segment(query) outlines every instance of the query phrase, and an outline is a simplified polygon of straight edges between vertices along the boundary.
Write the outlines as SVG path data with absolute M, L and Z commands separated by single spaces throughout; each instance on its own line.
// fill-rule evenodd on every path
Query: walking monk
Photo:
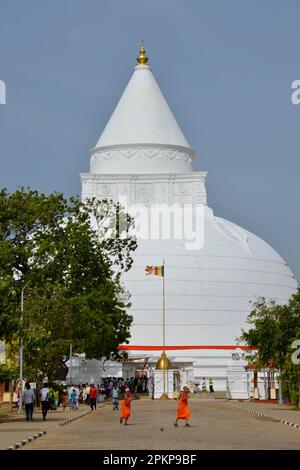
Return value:
M 123 423 L 123 419 L 125 419 L 125 425 L 127 425 L 127 422 L 130 416 L 130 408 L 131 402 L 133 398 L 129 388 L 126 388 L 125 391 L 125 395 L 123 400 L 121 400 L 121 414 L 120 421 L 121 425 Z
M 191 426 L 188 422 L 191 416 L 190 411 L 188 405 L 188 395 L 189 391 L 188 387 L 185 386 L 181 392 L 180 391 L 180 396 L 179 400 L 178 405 L 176 420 L 174 424 L 174 426 L 178 427 L 178 420 L 185 420 L 185 426 Z

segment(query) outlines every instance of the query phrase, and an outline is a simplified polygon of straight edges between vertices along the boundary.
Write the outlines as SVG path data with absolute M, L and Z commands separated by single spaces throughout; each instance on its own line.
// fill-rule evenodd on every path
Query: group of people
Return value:
M 96 388 L 93 384 L 81 386 L 79 388 L 71 387 L 70 402 L 71 409 L 76 409 L 78 406 L 79 397 L 82 396 L 82 403 L 89 404 L 92 410 L 97 408 L 95 407 L 99 397 L 104 396 L 108 397 L 112 399 L 113 410 L 119 410 L 119 405 L 120 397 L 123 396 L 121 400 L 122 418 L 120 418 L 122 423 L 124 418 L 126 425 L 130 414 L 130 404 L 133 397 L 131 389 L 128 387 L 127 382 L 122 379 L 110 379 Z
M 25 384 L 25 388 L 23 394 L 23 402 L 25 407 L 26 419 L 28 421 L 32 421 L 33 419 L 34 406 L 36 402 L 36 395 L 34 389 L 32 389 L 28 380 Z M 40 391 L 40 401 L 42 412 L 43 420 L 46 420 L 46 416 L 49 408 L 49 394 L 50 390 L 46 384 L 44 384 Z
M 188 404 L 188 394 L 190 390 L 185 386 L 181 392 L 179 397 L 176 417 L 176 421 L 174 422 L 174 426 L 178 428 L 178 421 L 183 420 L 185 421 L 185 426 L 190 427 L 189 421 L 191 417 L 190 410 Z M 127 425 L 131 412 L 131 402 L 133 398 L 132 394 L 129 388 L 126 388 L 125 392 L 124 397 L 121 401 L 121 409 L 120 424 L 124 424 Z
M 102 390 L 104 390 L 105 395 L 107 398 L 112 396 L 112 391 L 114 387 L 117 387 L 120 393 L 125 393 L 125 389 L 129 389 L 131 393 L 148 393 L 149 389 L 148 388 L 148 377 L 145 375 L 141 377 L 136 376 L 124 380 L 123 378 L 110 377 L 104 378 L 100 386 Z
M 80 385 L 79 387 L 73 386 L 64 388 L 60 397 L 58 393 L 54 395 L 48 384 L 44 384 L 40 391 L 40 401 L 43 419 L 45 421 L 49 407 L 50 399 L 54 399 L 57 406 L 60 402 L 64 410 L 69 403 L 70 409 L 74 410 L 78 409 L 78 403 L 84 403 L 90 406 L 91 410 L 95 410 L 97 406 L 97 401 L 102 401 L 101 397 L 111 397 L 114 410 L 118 410 L 121 396 L 121 411 L 120 422 L 126 425 L 130 416 L 131 406 L 131 402 L 133 398 L 133 393 L 138 390 L 140 384 L 145 390 L 147 387 L 147 381 L 142 378 L 142 384 L 139 378 L 133 378 L 125 381 L 121 378 L 104 379 L 104 382 L 96 387 L 93 383 Z M 184 420 L 186 426 L 189 426 L 190 412 L 188 404 L 188 394 L 190 390 L 185 386 L 180 393 L 175 424 L 177 428 L 179 420 Z M 26 413 L 26 421 L 33 420 L 33 411 L 36 398 L 34 390 L 31 387 L 29 382 L 26 382 L 23 397 Z M 212 379 L 209 379 L 209 391 L 214 392 Z M 202 385 L 202 391 L 207 391 L 205 378 L 203 378 Z
M 196 387 L 195 392 L 201 392 L 199 391 L 205 392 L 209 391 L 209 393 L 214 393 L 214 387 L 212 378 L 209 379 L 208 384 L 209 389 L 207 391 L 207 382 L 204 376 L 202 380 L 201 386 L 199 385 Z
M 23 402 L 26 412 L 26 420 L 29 421 L 33 419 L 34 406 L 36 402 L 40 402 L 43 418 L 45 421 L 49 409 L 55 410 L 58 406 L 62 405 L 63 411 L 68 405 L 72 411 L 78 409 L 79 403 L 89 405 L 93 411 L 95 410 L 99 401 L 103 401 L 107 398 L 112 398 L 113 410 L 118 410 L 119 406 L 119 399 L 121 395 L 124 395 L 126 390 L 133 394 L 138 390 L 144 392 L 147 390 L 147 378 L 132 378 L 125 380 L 122 378 L 112 378 L 104 378 L 102 383 L 96 387 L 93 383 L 82 384 L 78 386 L 72 384 L 70 387 L 64 386 L 61 392 L 51 387 L 46 383 L 44 383 L 37 397 L 35 389 L 31 388 L 29 381 L 25 383 L 25 388 L 23 394 Z
M 86 383 L 78 386 L 73 384 L 68 388 L 65 386 L 62 393 L 61 402 L 64 409 L 69 403 L 71 409 L 78 409 L 78 404 L 85 404 L 89 406 L 93 409 L 96 408 L 96 404 L 100 399 L 103 392 L 98 384 L 96 387 L 93 383 Z
M 61 404 L 64 410 L 69 405 L 71 410 L 77 410 L 81 394 L 81 400 L 90 406 L 92 410 L 96 409 L 96 405 L 98 396 L 98 389 L 92 384 L 84 386 L 85 397 L 83 394 L 83 387 L 79 388 L 72 386 L 68 388 L 64 387 L 60 395 L 59 390 L 55 390 L 46 383 L 45 382 L 39 392 L 39 396 L 37 396 L 35 390 L 31 387 L 28 381 L 25 384 L 25 388 L 22 396 L 22 400 L 25 407 L 26 417 L 26 421 L 32 421 L 35 403 L 39 401 L 41 407 L 43 419 L 45 421 L 49 409 L 56 409 Z
M 96 385 L 87 383 L 79 385 L 80 386 L 71 385 L 67 391 L 66 390 L 66 395 L 68 395 L 71 403 L 71 396 L 74 391 L 73 402 L 76 398 L 76 407 L 78 407 L 78 403 L 90 405 L 92 404 L 95 397 L 97 402 L 102 402 L 106 400 L 104 399 L 114 398 L 113 395 L 116 395 L 116 389 L 118 392 L 118 394 L 124 394 L 127 388 L 133 393 L 137 391 L 138 385 L 133 378 L 125 380 L 122 378 L 110 377 L 108 378 L 103 378 L 101 384 Z M 92 393 L 93 397 L 91 397 L 91 387 L 93 389 Z
M 93 383 L 89 384 L 88 383 L 85 385 L 81 385 L 79 388 L 72 385 L 67 391 L 67 389 L 63 391 L 63 410 L 65 408 L 69 399 L 70 407 L 73 411 L 74 410 L 78 409 L 78 403 L 84 403 L 90 406 L 92 410 L 96 409 L 97 405 L 97 400 L 100 395 L 100 390 L 98 385 L 97 389 Z

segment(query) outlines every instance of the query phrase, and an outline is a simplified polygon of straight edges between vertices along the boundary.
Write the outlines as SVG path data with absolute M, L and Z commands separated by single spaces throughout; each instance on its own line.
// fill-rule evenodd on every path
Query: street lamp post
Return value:
M 162 334 L 163 338 L 163 351 L 160 358 L 159 359 L 156 364 L 155 368 L 159 370 L 159 369 L 163 371 L 163 393 L 160 398 L 162 400 L 168 400 L 169 398 L 168 393 L 166 393 L 166 370 L 171 369 L 171 364 L 165 352 L 165 341 L 166 343 L 165 336 L 166 338 L 165 331 L 165 264 L 163 259 L 162 270 L 162 278 L 163 282 L 162 284 L 163 312 L 163 329 Z M 168 392 L 168 388 L 167 386 L 167 390 Z
M 21 413 L 22 411 L 22 404 L 23 406 L 22 399 L 22 394 L 23 374 L 23 332 L 21 331 L 20 345 L 19 352 L 19 404 L 19 408 L 18 412 Z M 24 291 L 27 286 L 28 286 L 29 282 L 27 282 L 23 287 L 21 290 L 21 329 L 23 325 L 24 305 Z
M 70 345 L 70 364 L 69 362 L 70 368 L 69 372 L 70 378 L 69 377 L 71 387 L 72 385 L 72 374 L 73 376 L 72 372 L 73 374 L 72 367 L 72 353 L 73 355 L 72 351 L 73 347 L 71 343 Z

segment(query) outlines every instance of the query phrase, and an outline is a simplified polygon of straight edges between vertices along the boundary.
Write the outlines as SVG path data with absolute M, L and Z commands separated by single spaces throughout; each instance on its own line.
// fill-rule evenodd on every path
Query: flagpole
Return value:
M 165 354 L 165 271 L 164 258 L 163 261 L 163 351 Z M 165 371 L 165 367 L 164 366 L 163 373 L 163 392 L 164 396 L 166 392 L 165 388 L 166 389 L 165 385 L 166 385 Z
M 164 259 L 163 262 L 163 349 L 165 352 L 165 268 Z
M 161 356 L 156 363 L 155 369 L 163 372 L 163 393 L 160 398 L 162 400 L 168 400 L 169 398 L 166 392 L 166 369 L 170 369 L 171 365 L 169 360 L 166 355 L 165 350 L 166 346 L 166 342 L 165 313 L 165 263 L 163 258 L 163 263 L 160 271 L 159 268 L 161 267 L 157 267 L 157 271 L 154 272 L 154 274 L 163 276 L 162 285 L 162 309 L 163 313 L 162 324 L 163 328 L 162 329 L 162 346 L 163 350 Z M 149 267 L 148 272 L 153 273 L 153 267 Z

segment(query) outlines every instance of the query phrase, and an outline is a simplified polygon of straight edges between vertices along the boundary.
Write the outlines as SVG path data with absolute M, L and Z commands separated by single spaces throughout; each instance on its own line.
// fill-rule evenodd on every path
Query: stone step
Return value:
M 208 400 L 215 399 L 226 399 L 227 397 L 226 391 L 216 391 L 212 393 L 206 392 L 200 392 L 191 394 L 190 397 L 194 399 L 204 400 L 210 399 Z

